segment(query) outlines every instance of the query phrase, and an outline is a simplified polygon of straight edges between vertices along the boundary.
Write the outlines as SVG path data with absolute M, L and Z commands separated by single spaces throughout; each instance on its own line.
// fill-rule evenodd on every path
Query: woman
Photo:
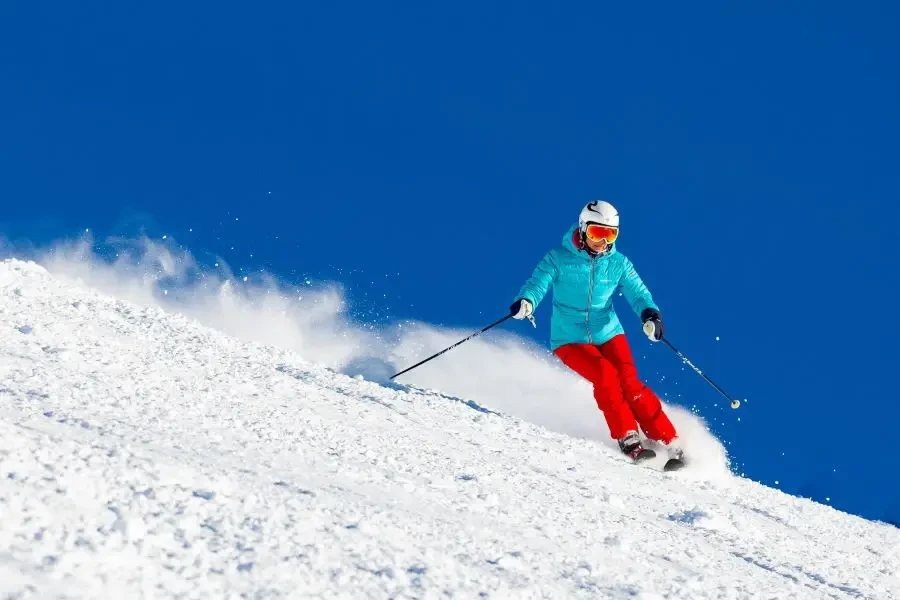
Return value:
M 515 319 L 532 318 L 532 314 L 552 286 L 551 348 L 564 364 L 593 384 L 596 403 L 604 415 L 612 438 L 616 439 L 621 450 L 635 462 L 654 457 L 656 453 L 642 446 L 638 426 L 648 438 L 666 445 L 669 458 L 665 469 L 681 468 L 684 455 L 678 444 L 676 430 L 664 411 L 657 395 L 639 379 L 632 355 L 622 327 L 613 307 L 613 296 L 619 289 L 644 324 L 643 331 L 654 343 L 663 337 L 663 326 L 659 310 L 630 260 L 615 249 L 619 231 L 619 214 L 609 202 L 597 201 L 587 204 L 581 212 L 578 225 L 569 229 L 559 246 L 549 251 L 538 264 L 529 280 L 524 284 L 510 310 Z

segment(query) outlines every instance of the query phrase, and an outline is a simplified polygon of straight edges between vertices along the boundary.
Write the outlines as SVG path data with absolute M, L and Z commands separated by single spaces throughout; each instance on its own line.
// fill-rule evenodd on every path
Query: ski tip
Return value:
M 684 461 L 679 459 L 669 459 L 664 466 L 663 469 L 666 472 L 670 472 L 677 471 L 683 468 L 685 465 Z
M 645 462 L 652 459 L 656 457 L 656 453 L 650 449 L 645 448 L 636 454 L 632 456 L 632 462 L 636 464 Z

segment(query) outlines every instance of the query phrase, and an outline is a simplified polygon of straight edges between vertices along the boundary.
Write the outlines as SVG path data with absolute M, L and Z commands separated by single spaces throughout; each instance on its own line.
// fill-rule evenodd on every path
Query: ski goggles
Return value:
M 585 236 L 593 242 L 600 242 L 601 240 L 605 240 L 610 244 L 614 243 L 618 236 L 618 228 L 592 223 L 593 224 L 588 224 L 585 230 Z

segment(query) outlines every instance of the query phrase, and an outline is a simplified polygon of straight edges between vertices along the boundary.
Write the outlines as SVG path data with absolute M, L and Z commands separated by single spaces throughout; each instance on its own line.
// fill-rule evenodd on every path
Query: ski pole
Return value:
M 391 376 L 390 379 L 393 379 L 441 355 L 450 350 L 475 337 L 504 322 L 512 317 L 512 314 L 508 314 L 502 318 L 461 340 L 439 352 L 415 364 L 410 367 Z
M 729 403 L 733 409 L 737 409 L 740 405 L 740 400 L 732 398 L 724 391 L 704 373 L 698 368 L 667 339 L 664 337 L 660 339 L 686 364 L 690 367 L 724 397 L 731 402 Z

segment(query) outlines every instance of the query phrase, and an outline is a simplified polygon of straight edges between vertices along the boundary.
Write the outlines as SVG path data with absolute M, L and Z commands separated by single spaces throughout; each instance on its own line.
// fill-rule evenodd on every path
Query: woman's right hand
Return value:
M 526 299 L 522 298 L 513 303 L 510 307 L 510 313 L 514 319 L 524 319 L 530 317 L 533 312 L 533 305 Z

